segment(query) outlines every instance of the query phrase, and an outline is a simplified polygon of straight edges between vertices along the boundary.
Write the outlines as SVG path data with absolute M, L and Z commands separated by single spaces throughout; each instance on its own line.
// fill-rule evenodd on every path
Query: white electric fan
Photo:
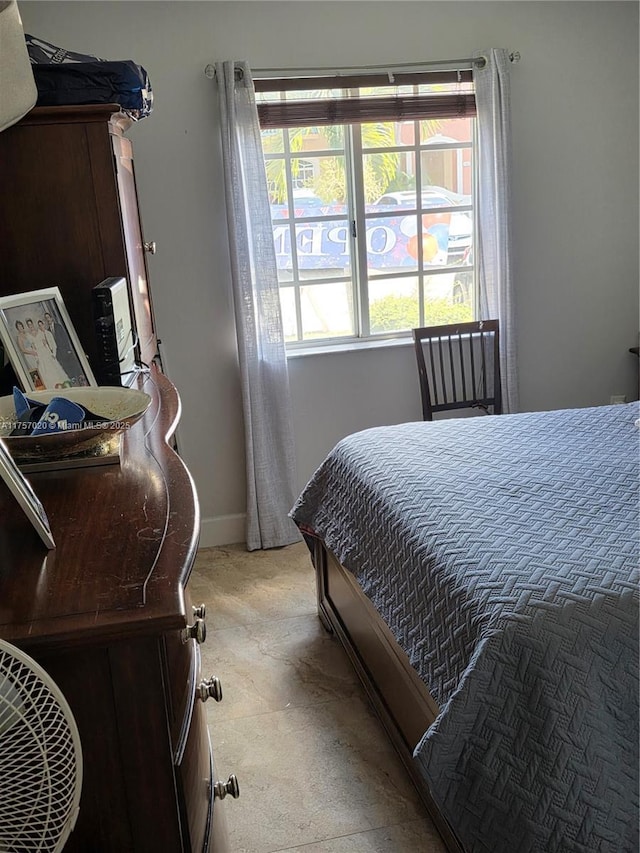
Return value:
M 78 730 L 71 711 L 60 689 L 40 665 L 15 646 L 0 640 L 0 853 L 30 853 L 36 851 L 55 853 L 62 850 L 77 819 L 82 781 L 82 756 Z

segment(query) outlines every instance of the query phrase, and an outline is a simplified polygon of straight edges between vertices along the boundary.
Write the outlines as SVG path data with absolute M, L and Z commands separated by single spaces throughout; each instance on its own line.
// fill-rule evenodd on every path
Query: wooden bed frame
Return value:
M 388 628 L 351 573 L 344 569 L 320 540 L 315 538 L 313 560 L 316 572 L 319 617 L 325 627 L 339 638 L 366 690 L 372 704 L 401 758 L 448 850 L 452 853 L 465 853 L 462 846 L 435 804 L 413 758 L 413 750 L 439 712 L 438 706 Z

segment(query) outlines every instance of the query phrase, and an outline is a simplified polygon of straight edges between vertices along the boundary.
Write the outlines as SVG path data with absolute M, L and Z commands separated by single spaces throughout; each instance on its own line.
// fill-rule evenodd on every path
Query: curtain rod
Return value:
M 425 61 L 413 63 L 391 64 L 363 66 L 348 66 L 338 69 L 326 66 L 301 68 L 272 68 L 252 69 L 251 72 L 254 77 L 259 76 L 266 77 L 286 75 L 294 76 L 307 75 L 315 73 L 324 73 L 328 76 L 340 76 L 344 72 L 359 72 L 364 74 L 379 71 L 385 72 L 401 69 L 407 72 L 417 69 L 422 69 L 426 67 L 440 67 L 447 66 L 455 71 L 465 65 L 471 68 L 475 66 L 482 68 L 487 63 L 483 56 L 458 59 Z M 204 72 L 207 77 L 211 79 L 215 77 L 215 66 L 209 63 L 205 68 Z M 522 56 L 516 51 L 509 53 L 510 62 L 518 62 Z

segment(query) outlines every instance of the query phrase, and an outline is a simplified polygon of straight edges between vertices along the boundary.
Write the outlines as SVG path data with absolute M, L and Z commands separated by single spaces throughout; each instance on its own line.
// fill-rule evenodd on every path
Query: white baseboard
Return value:
M 201 519 L 199 547 L 203 548 L 242 543 L 246 542 L 246 515 L 238 514 Z

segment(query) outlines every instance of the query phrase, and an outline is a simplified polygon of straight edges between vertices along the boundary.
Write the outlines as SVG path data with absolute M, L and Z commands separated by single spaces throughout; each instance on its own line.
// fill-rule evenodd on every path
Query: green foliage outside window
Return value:
M 372 333 L 379 333 L 409 330 L 419 326 L 419 314 L 417 297 L 407 296 L 389 295 L 370 303 L 370 327 Z M 454 302 L 446 298 L 430 300 L 425 308 L 425 325 L 437 325 L 460 322 L 467 322 L 473 320 L 471 301 Z

